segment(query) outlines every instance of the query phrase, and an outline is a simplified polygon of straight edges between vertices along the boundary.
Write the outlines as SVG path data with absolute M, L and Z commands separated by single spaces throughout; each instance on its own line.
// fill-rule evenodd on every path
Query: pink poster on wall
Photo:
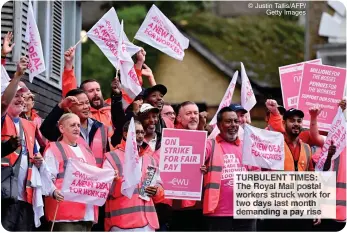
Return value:
M 163 182 L 163 186 L 165 191 L 165 198 L 169 199 L 192 200 L 201 200 L 203 176 L 200 170 L 200 166 L 204 164 L 207 135 L 206 131 L 170 129 L 163 129 L 163 133 L 160 151 L 160 161 L 159 166 L 160 172 L 160 176 Z
M 346 78 L 346 69 L 337 67 L 323 65 L 311 64 L 304 64 L 302 81 L 299 94 L 298 108 L 303 111 L 305 115 L 303 123 L 303 126 L 309 128 L 310 124 L 310 119 L 309 108 L 318 105 L 322 108 L 322 112 L 318 117 L 318 129 L 324 131 L 329 131 L 334 118 L 336 116 L 339 102 L 343 98 Z
M 297 108 L 299 91 L 301 80 L 302 71 L 304 63 L 322 64 L 321 59 L 317 59 L 309 61 L 280 67 L 279 68 L 280 79 L 282 94 L 283 106 L 287 109 L 293 108 Z

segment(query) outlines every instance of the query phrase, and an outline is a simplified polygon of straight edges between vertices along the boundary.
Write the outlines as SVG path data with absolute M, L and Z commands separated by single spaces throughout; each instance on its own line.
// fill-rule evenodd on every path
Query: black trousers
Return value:
M 99 207 L 98 222 L 94 225 L 92 226 L 91 231 L 96 232 L 101 232 L 99 231 L 103 232 L 104 231 L 104 227 L 105 211 L 105 203 L 103 206 Z
M 232 217 L 212 217 L 207 216 L 205 217 L 207 225 L 207 231 L 256 231 L 256 219 L 235 219 Z
M 263 219 L 265 220 L 261 220 L 261 227 L 257 229 L 259 230 L 257 231 L 312 231 L 313 229 L 313 219 Z
M 340 222 L 330 219 L 322 219 L 320 224 L 313 227 L 313 231 L 329 231 L 338 232 L 342 230 L 346 225 L 346 222 Z
M 33 231 L 35 227 L 34 220 L 34 214 L 32 205 L 28 203 L 23 201 L 19 201 L 15 203 L 11 201 L 1 199 L 1 218 L 2 226 L 8 231 Z
M 172 220 L 172 224 L 170 227 L 170 231 L 206 231 L 206 225 L 204 222 L 203 214 L 201 209 L 186 210 L 184 209 L 182 210 L 175 210 L 173 211 Z

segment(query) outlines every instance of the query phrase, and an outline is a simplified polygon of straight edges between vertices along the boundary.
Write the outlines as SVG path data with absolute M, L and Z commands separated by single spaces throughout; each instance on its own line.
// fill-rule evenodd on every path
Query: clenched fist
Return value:
M 267 108 L 272 114 L 277 114 L 275 113 L 279 114 L 278 108 L 278 104 L 276 100 L 270 99 L 268 99 L 265 104 Z
M 28 58 L 23 56 L 22 58 L 21 56 L 19 63 L 17 65 L 17 69 L 16 74 L 17 72 L 18 76 L 22 76 L 27 68 L 28 66 L 29 59 Z

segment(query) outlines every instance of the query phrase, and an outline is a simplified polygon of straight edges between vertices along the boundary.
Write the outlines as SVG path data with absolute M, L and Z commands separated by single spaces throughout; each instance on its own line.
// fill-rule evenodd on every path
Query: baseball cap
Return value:
M 145 89 L 141 89 L 143 90 L 135 97 L 134 101 L 139 100 L 144 98 Z
M 142 105 L 140 109 L 140 114 L 145 113 L 152 111 L 152 112 L 159 113 L 159 109 L 155 107 L 154 107 L 151 105 L 147 103 L 146 103 L 142 104 Z
M 283 120 L 285 120 L 290 117 L 295 116 L 300 116 L 298 117 L 302 118 L 304 117 L 304 113 L 300 110 L 293 108 L 292 108 L 288 110 L 284 113 L 283 118 Z
M 278 105 L 278 107 L 277 108 L 281 115 L 285 115 L 283 114 L 287 111 L 286 110 L 282 105 Z
M 240 105 L 238 104 L 232 104 L 229 106 L 233 111 L 237 112 L 238 111 L 243 111 L 241 112 L 245 113 L 249 112 Z
M 164 85 L 160 84 L 158 84 L 154 86 L 146 89 L 144 92 L 143 98 L 146 99 L 149 95 L 155 91 L 159 91 L 162 95 L 165 95 L 167 93 L 167 89 Z
M 17 88 L 17 93 L 18 91 L 22 92 L 26 92 L 29 91 L 29 90 L 23 82 L 20 82 Z M 5 90 L 8 86 L 11 83 L 9 82 L 5 83 L 1 83 L 1 94 L 2 96 Z

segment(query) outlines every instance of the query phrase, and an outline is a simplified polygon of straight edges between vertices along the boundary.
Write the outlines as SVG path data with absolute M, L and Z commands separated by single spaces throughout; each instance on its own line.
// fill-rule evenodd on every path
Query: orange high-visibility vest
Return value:
M 338 157 L 333 161 L 334 165 L 332 170 L 337 172 L 336 173 L 336 220 L 343 221 L 347 220 L 346 219 L 346 148 L 345 148 L 339 157 Z
M 33 190 L 31 186 L 31 179 L 33 162 L 34 154 L 35 136 L 36 126 L 33 122 L 20 118 L 19 123 L 19 128 L 23 130 L 26 144 L 26 147 L 28 151 L 29 157 L 27 176 L 25 193 L 26 201 L 32 205 Z M 7 135 L 18 135 L 15 125 L 12 119 L 6 114 L 1 132 L 1 141 L 9 140 Z M 1 166 L 13 166 L 19 157 L 21 150 L 21 145 L 15 151 L 5 157 L 1 158 Z
M 211 156 L 208 161 L 207 168 L 207 172 L 204 176 L 204 185 L 203 208 L 203 214 L 207 214 L 214 213 L 215 208 L 216 209 L 219 202 L 220 192 L 221 178 L 221 174 L 223 167 L 224 162 L 222 157 L 223 153 L 222 149 L 219 143 L 214 139 L 212 139 L 212 145 Z
M 148 154 L 143 155 L 142 172 L 142 177 L 141 182 L 135 190 L 131 199 L 121 194 L 121 188 L 123 173 L 124 155 L 124 151 L 119 148 L 106 154 L 106 160 L 108 160 L 114 169 L 118 171 L 119 178 L 112 183 L 109 196 L 106 202 L 105 209 L 105 231 L 109 231 L 113 226 L 124 229 L 129 229 L 145 227 L 149 224 L 154 229 L 159 229 L 159 224 L 157 215 L 153 200 L 157 198 L 163 198 L 164 193 L 162 187 L 159 187 L 156 195 L 149 200 L 151 201 L 145 201 L 139 198 L 139 190 L 146 175 L 146 169 L 148 165 L 158 167 L 153 157 Z
M 309 145 L 301 141 L 300 155 L 298 161 L 298 171 L 308 171 L 309 167 L 309 163 L 311 159 L 311 149 Z M 285 171 L 295 171 L 294 161 L 293 156 L 286 142 L 284 144 L 285 153 L 284 170 Z
M 107 151 L 106 150 L 108 141 L 107 138 L 107 130 L 103 124 L 100 128 L 98 128 L 92 141 L 91 140 L 90 148 L 95 158 L 96 163 L 97 167 L 101 168 L 102 166 L 102 164 L 105 158 L 104 156 Z M 82 144 L 87 147 L 89 148 L 89 146 L 82 136 L 81 138 L 81 135 L 77 141 L 78 144 Z
M 50 148 L 55 156 L 59 163 L 59 172 L 56 179 L 55 184 L 57 189 L 61 190 L 64 179 L 65 173 L 65 169 L 67 165 L 68 159 L 72 158 L 73 159 L 80 160 L 71 149 L 68 144 L 67 144 L 62 141 L 58 142 L 50 142 L 47 148 Z M 60 202 L 59 206 L 55 220 L 82 221 L 84 218 L 86 210 L 86 204 L 68 201 L 64 201 Z M 45 199 L 45 216 L 48 221 L 53 221 L 56 208 L 58 202 L 51 197 L 47 196 Z M 89 148 L 88 148 L 83 145 L 79 145 L 80 148 L 87 161 L 86 162 L 87 164 L 96 166 L 95 158 Z M 94 219 L 97 223 L 98 215 L 98 207 L 94 205 Z

